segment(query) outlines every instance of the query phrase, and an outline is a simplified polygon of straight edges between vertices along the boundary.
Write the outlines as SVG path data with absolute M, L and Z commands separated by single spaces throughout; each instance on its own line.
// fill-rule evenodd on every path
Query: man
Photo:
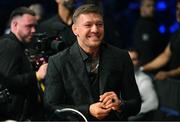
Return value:
M 141 104 L 141 100 L 137 86 L 134 78 L 133 71 L 133 66 L 130 59 L 128 53 L 112 46 L 103 43 L 104 32 L 103 17 L 101 10 L 97 6 L 90 4 L 86 4 L 88 5 L 83 5 L 76 10 L 73 16 L 73 22 L 72 29 L 77 38 L 77 42 L 70 47 L 63 51 L 49 58 L 47 75 L 45 83 L 46 87 L 44 97 L 44 102 L 48 115 L 51 115 L 57 109 L 62 109 L 67 107 L 73 108 L 81 112 L 85 115 L 88 120 L 93 121 L 101 120 L 105 121 L 110 120 L 127 120 L 128 116 L 137 114 L 139 112 Z
M 75 5 L 75 0 L 56 0 L 56 1 L 58 8 L 58 14 L 47 20 L 46 20 L 40 24 L 37 31 L 43 33 L 45 32 L 49 38 L 54 37 L 56 37 L 53 39 L 55 40 L 55 38 L 58 38 L 58 41 L 62 42 L 64 43 L 59 43 L 56 41 L 48 40 L 52 42 L 47 42 L 47 44 L 50 43 L 49 46 L 52 48 L 50 49 L 49 49 L 48 53 L 53 54 L 70 46 L 74 43 L 75 39 L 75 35 L 73 33 L 71 29 L 72 21 L 72 15 L 74 11 Z
M 154 58 L 161 52 L 162 52 L 165 47 L 165 45 L 166 43 L 162 41 L 162 36 L 158 31 L 158 27 L 154 17 L 154 9 L 155 0 L 139 0 L 141 1 L 140 6 L 140 18 L 139 18 L 135 27 L 133 35 L 134 47 L 138 50 L 139 54 L 139 60 L 142 65 L 148 62 Z
M 136 50 L 132 49 L 130 49 L 129 52 L 129 54 L 133 63 L 135 72 L 135 77 L 141 97 L 142 101 L 141 109 L 138 115 L 136 116 L 131 117 L 128 119 L 135 120 L 153 120 L 153 113 L 158 107 L 158 98 L 155 90 L 154 87 L 152 80 L 148 75 L 143 72 L 139 70 L 139 66 L 138 53 Z
M 164 71 L 160 71 L 155 75 L 155 79 L 158 80 L 164 80 L 168 78 L 174 78 L 179 80 L 180 78 L 180 45 L 180 34 L 179 30 L 178 30 L 171 39 L 169 43 L 161 54 L 154 59 L 143 66 L 140 68 L 144 71 L 150 71 L 158 69 L 168 64 L 168 70 Z M 177 21 L 180 22 L 180 1 L 178 0 L 176 6 L 177 7 L 176 14 Z
M 41 80 L 44 79 L 46 72 L 47 64 L 42 65 L 37 72 L 34 72 L 28 59 L 24 52 L 25 46 L 26 48 L 27 43 L 30 43 L 35 32 L 35 27 L 37 22 L 35 14 L 33 11 L 25 7 L 22 7 L 15 9 L 12 13 L 10 17 L 10 30 L 11 30 L 10 34 L 6 35 L 5 36 L 0 38 L 0 73 L 0 89 L 8 89 L 12 98 L 12 100 L 11 101 L 1 105 L 0 108 L 0 120 L 5 120 L 10 119 L 15 120 L 37 119 L 39 118 L 35 118 L 38 116 L 37 111 L 38 110 L 37 95 L 38 95 L 37 80 Z

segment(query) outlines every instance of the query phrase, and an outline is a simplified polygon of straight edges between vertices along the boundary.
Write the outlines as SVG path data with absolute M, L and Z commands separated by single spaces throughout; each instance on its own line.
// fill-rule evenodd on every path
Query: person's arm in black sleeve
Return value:
M 122 85 L 122 91 L 120 95 L 120 99 L 122 100 L 122 104 L 120 105 L 120 109 L 122 112 L 123 113 L 119 112 L 122 113 L 118 115 L 124 114 L 122 115 L 127 117 L 131 115 L 135 115 L 139 113 L 141 106 L 141 99 L 140 95 L 135 79 L 134 74 L 133 65 L 127 52 L 127 55 L 125 57 L 126 61 L 124 67 L 124 72 L 122 82 L 123 82 Z

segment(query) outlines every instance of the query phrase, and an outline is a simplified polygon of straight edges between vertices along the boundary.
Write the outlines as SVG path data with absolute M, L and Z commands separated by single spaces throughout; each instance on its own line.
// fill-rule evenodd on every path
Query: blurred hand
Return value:
M 99 101 L 101 101 L 103 105 L 104 108 L 106 109 L 110 109 L 111 108 L 113 110 L 119 111 L 120 106 L 121 102 L 121 101 L 118 97 L 115 92 L 107 92 L 102 95 L 100 95 L 100 97 Z
M 44 79 L 47 72 L 47 69 L 48 63 L 45 63 L 41 65 L 36 73 L 38 79 L 42 80 L 43 79 Z
M 104 119 L 105 117 L 109 115 L 109 113 L 111 110 L 111 108 L 106 109 L 104 108 L 102 103 L 100 102 L 96 102 L 98 103 L 91 104 L 89 110 L 91 115 L 95 117 L 100 120 Z
M 164 80 L 168 78 L 168 76 L 167 72 L 163 71 L 161 71 L 157 73 L 154 78 L 156 80 Z

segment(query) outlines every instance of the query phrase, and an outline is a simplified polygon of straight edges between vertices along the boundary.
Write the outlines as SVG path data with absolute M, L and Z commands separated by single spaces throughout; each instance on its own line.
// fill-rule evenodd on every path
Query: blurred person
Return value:
M 59 38 L 58 42 L 59 41 L 63 43 L 59 43 L 56 41 L 50 40 L 50 48 L 53 48 L 49 50 L 53 54 L 70 46 L 74 43 L 75 39 L 75 35 L 73 33 L 71 29 L 72 21 L 72 15 L 74 11 L 76 3 L 75 0 L 55 0 L 56 4 L 57 2 L 58 11 L 57 15 L 54 16 L 49 19 L 46 20 L 41 23 L 40 24 L 37 30 L 39 32 L 44 33 L 44 32 L 46 33 L 48 37 L 54 37 L 52 36 Z
M 11 96 L 11 101 L 8 102 L 4 104 L 0 105 L 0 120 L 15 120 L 19 121 L 28 120 L 37 120 L 39 119 L 38 112 L 39 107 L 38 98 L 38 91 L 37 80 L 41 80 L 44 79 L 46 72 L 47 64 L 43 64 L 39 69 L 37 72 L 33 71 L 30 63 L 27 57 L 24 52 L 24 50 L 26 47 L 28 43 L 30 43 L 35 32 L 35 27 L 37 23 L 37 20 L 34 11 L 33 11 L 28 8 L 24 7 L 21 7 L 16 9 L 11 13 L 10 20 L 10 34 L 4 36 L 0 38 L 0 74 L 0 89 L 8 89 Z
M 34 4 L 32 4 L 28 7 L 35 12 L 36 16 L 38 22 L 42 21 L 44 16 L 44 9 L 42 5 L 38 3 Z
M 138 51 L 140 55 L 139 58 L 139 60 L 142 65 L 148 62 L 154 58 L 163 51 L 164 48 L 166 43 L 162 41 L 162 35 L 158 32 L 158 28 L 157 23 L 154 16 L 155 7 L 154 9 L 155 0 L 140 0 L 140 17 L 137 22 L 133 33 L 133 44 L 134 46 Z
M 72 29 L 78 40 L 70 47 L 64 50 L 49 58 L 48 69 L 45 84 L 46 87 L 44 97 L 44 103 L 45 107 L 48 117 L 49 117 L 53 114 L 55 110 L 59 109 L 60 110 L 64 108 L 72 108 L 77 110 L 84 114 L 89 121 L 95 121 L 99 120 L 103 121 L 114 120 L 127 120 L 127 116 L 135 115 L 139 112 L 141 104 L 141 100 L 137 85 L 135 81 L 133 67 L 131 60 L 127 52 L 103 42 L 104 34 L 104 29 L 103 16 L 101 10 L 96 6 L 92 4 L 83 5 L 76 10 L 73 15 L 73 22 Z
M 154 78 L 157 80 L 164 80 L 168 78 L 180 79 L 180 46 L 180 30 L 178 30 L 171 38 L 169 43 L 161 54 L 160 54 L 154 59 L 141 67 L 141 70 L 146 71 L 150 71 L 158 69 L 166 65 L 168 66 L 168 69 L 163 71 L 159 71 L 155 76 Z M 177 7 L 176 12 L 176 18 L 179 23 L 180 21 L 180 0 L 178 0 L 176 6 Z
M 141 109 L 138 115 L 134 116 L 129 119 L 134 120 L 132 119 L 137 120 L 153 120 L 153 111 L 157 110 L 159 102 L 158 99 L 156 92 L 154 88 L 154 85 L 152 79 L 148 75 L 143 72 L 139 70 L 139 62 L 138 58 L 139 56 L 137 51 L 133 49 L 130 49 L 129 52 L 129 54 L 134 66 L 135 77 L 137 85 L 138 86 L 142 101 Z

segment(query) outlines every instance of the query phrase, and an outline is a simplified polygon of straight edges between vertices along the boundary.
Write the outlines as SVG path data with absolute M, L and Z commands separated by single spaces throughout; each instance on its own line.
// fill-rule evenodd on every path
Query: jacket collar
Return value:
M 80 53 L 79 46 L 77 42 L 77 40 L 72 47 L 71 45 L 70 52 L 70 54 L 72 59 L 70 60 L 72 64 L 76 71 L 77 75 L 86 88 L 91 95 L 90 85 L 89 87 L 88 81 L 89 82 L 91 81 L 89 80 L 85 65 L 83 61 L 83 59 Z M 99 83 L 100 89 L 99 87 L 100 93 L 101 95 L 104 91 L 107 81 L 107 75 L 108 77 L 107 73 L 109 72 L 107 72 L 105 67 L 108 63 L 107 59 L 106 61 L 107 56 L 105 55 L 108 55 L 106 49 L 108 47 L 106 43 L 102 43 L 101 47 L 100 51 L 101 50 L 100 56 L 99 73 Z M 88 82 L 85 82 L 86 81 Z

